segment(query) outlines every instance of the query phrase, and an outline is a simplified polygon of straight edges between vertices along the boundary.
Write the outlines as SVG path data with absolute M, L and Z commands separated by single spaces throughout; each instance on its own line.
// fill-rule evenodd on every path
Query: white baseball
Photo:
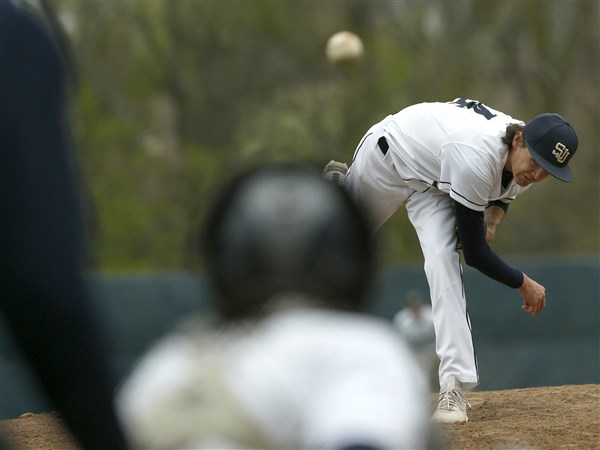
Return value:
M 326 45 L 326 56 L 330 63 L 336 64 L 358 59 L 364 54 L 364 47 L 362 41 L 359 36 L 352 32 L 348 31 L 340 31 L 329 38 Z

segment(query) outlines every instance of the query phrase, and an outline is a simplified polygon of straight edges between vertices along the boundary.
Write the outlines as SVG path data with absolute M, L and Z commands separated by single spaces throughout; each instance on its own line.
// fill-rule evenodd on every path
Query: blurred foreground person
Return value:
M 8 2 L 1 2 L 0 7 L 0 195 L 0 311 L 18 347 L 50 401 L 81 446 L 86 449 L 113 450 L 127 447 L 112 404 L 115 382 L 110 377 L 85 291 L 81 268 L 83 243 L 75 181 L 65 121 L 65 67 L 58 46 L 46 27 L 35 15 Z
M 425 379 L 413 356 L 389 323 L 360 313 L 374 272 L 374 255 L 368 225 L 345 191 L 322 178 L 318 172 L 301 166 L 272 166 L 248 172 L 227 185 L 206 222 L 203 239 L 208 274 L 216 293 L 213 317 L 193 317 L 156 344 L 139 363 L 117 398 L 120 412 L 133 443 L 140 448 L 385 449 L 425 449 L 429 432 L 429 401 Z

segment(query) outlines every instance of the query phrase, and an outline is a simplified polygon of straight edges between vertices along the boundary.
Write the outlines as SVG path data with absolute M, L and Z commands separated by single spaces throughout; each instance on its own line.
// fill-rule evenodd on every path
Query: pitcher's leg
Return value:
M 436 351 L 440 359 L 439 379 L 442 388 L 451 376 L 461 383 L 463 389 L 469 390 L 475 387 L 479 382 L 475 353 L 472 338 L 470 321 L 467 310 L 462 280 L 462 271 L 457 251 L 454 255 L 436 255 L 433 260 L 429 258 L 425 265 L 426 274 L 431 287 L 433 319 L 436 332 Z
M 436 335 L 436 351 L 440 359 L 439 379 L 441 388 L 445 385 L 449 378 L 454 377 L 467 390 L 476 386 L 479 382 L 474 348 L 464 292 L 460 255 L 456 248 L 455 220 L 449 197 L 445 193 L 429 191 L 425 193 L 414 193 L 406 204 L 409 217 L 418 235 L 425 261 L 424 267 L 430 290 L 433 317 Z

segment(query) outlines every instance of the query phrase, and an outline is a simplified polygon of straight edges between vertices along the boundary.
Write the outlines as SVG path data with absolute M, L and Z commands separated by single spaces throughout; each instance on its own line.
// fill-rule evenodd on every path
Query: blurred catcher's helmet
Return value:
M 230 319 L 259 314 L 277 294 L 292 292 L 307 294 L 320 300 L 325 306 L 344 309 L 360 309 L 373 272 L 374 260 L 370 228 L 362 213 L 343 189 L 324 179 L 319 172 L 303 165 L 284 165 L 259 168 L 238 176 L 224 188 L 205 224 L 203 241 L 208 273 L 219 297 L 215 306 L 222 317 Z

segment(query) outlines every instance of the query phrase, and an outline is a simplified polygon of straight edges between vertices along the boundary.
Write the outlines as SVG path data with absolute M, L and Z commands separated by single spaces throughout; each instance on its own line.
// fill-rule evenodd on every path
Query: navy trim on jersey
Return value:
M 479 204 L 472 201 L 467 198 L 458 192 L 451 188 L 451 192 L 452 192 L 465 200 L 471 204 L 480 207 L 484 207 L 487 205 L 485 204 Z
M 466 197 L 453 189 L 450 186 L 450 191 L 457 195 L 471 204 L 478 207 L 484 207 L 488 204 L 479 204 L 474 202 L 470 200 Z M 440 181 L 438 182 L 434 182 L 434 187 L 436 187 L 436 189 L 439 184 L 444 184 L 452 186 L 450 182 Z

